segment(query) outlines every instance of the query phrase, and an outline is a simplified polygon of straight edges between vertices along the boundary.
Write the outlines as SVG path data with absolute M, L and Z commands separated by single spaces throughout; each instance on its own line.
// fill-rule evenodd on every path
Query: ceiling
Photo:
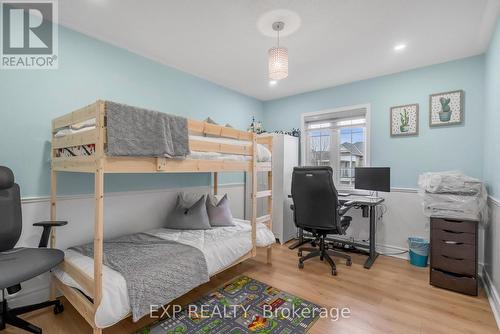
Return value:
M 269 100 L 323 88 L 479 54 L 486 50 L 499 8 L 499 0 L 260 0 L 65 0 L 59 2 L 59 21 L 63 25 L 167 65 L 261 100 Z M 258 21 L 266 12 L 284 8 L 299 15 L 301 25 L 295 32 L 282 38 L 280 44 L 289 49 L 289 77 L 271 87 L 267 77 L 267 50 L 274 45 L 276 39 L 263 35 L 256 26 Z M 408 44 L 405 50 L 396 53 L 394 46 L 401 43 Z

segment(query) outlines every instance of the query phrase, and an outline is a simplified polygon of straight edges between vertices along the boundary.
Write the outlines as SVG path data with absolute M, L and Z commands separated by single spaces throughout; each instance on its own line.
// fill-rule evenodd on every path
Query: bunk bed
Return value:
M 205 122 L 188 119 L 187 124 L 189 135 L 189 149 L 198 154 L 193 154 L 184 159 L 172 159 L 162 156 L 125 156 L 107 155 L 107 106 L 110 102 L 99 100 L 92 104 L 52 120 L 51 175 L 51 220 L 57 220 L 57 172 L 79 172 L 95 174 L 95 214 L 93 243 L 94 251 L 92 275 L 71 261 L 64 261 L 56 270 L 59 274 L 52 275 L 51 297 L 55 298 L 57 291 L 61 292 L 74 307 L 92 327 L 94 334 L 102 333 L 102 328 L 97 325 L 95 320 L 103 295 L 103 270 L 108 269 L 103 265 L 104 185 L 104 175 L 111 173 L 191 173 L 208 172 L 213 173 L 213 193 L 218 194 L 218 172 L 244 172 L 251 175 L 251 184 L 252 208 L 249 226 L 252 249 L 237 259 L 211 272 L 210 277 L 256 255 L 258 245 L 257 240 L 258 226 L 265 225 L 270 231 L 272 227 L 272 172 L 270 159 L 258 159 L 259 145 L 263 145 L 272 152 L 272 136 L 260 136 L 249 132 Z M 257 175 L 260 171 L 267 174 L 269 189 L 257 191 Z M 257 202 L 260 198 L 267 199 L 268 214 L 257 217 Z M 73 126 L 79 127 L 86 122 L 92 125 L 84 130 L 68 131 Z M 74 282 L 73 287 L 63 282 L 61 272 Z M 50 239 L 51 248 L 56 246 L 56 234 L 53 230 Z M 271 263 L 272 248 L 267 244 L 267 262 Z M 63 154 L 69 150 L 72 154 Z

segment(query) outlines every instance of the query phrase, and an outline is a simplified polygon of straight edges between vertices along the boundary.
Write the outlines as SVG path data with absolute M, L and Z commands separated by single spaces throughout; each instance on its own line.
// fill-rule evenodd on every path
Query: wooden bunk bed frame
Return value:
M 105 101 L 99 100 L 92 104 L 52 120 L 51 177 L 51 220 L 57 220 L 57 172 L 81 172 L 95 174 L 95 184 L 94 261 L 94 278 L 90 276 L 69 262 L 62 261 L 60 268 L 68 274 L 86 291 L 93 297 L 92 302 L 80 291 L 65 284 L 52 274 L 51 298 L 55 298 L 58 289 L 92 327 L 94 334 L 101 334 L 102 330 L 94 323 L 95 315 L 102 298 L 104 199 L 104 178 L 106 173 L 186 173 L 213 172 L 213 193 L 218 193 L 218 173 L 240 171 L 252 174 L 252 202 L 251 225 L 252 250 L 230 265 L 214 275 L 256 255 L 256 223 L 263 223 L 272 229 L 272 162 L 257 162 L 257 143 L 265 145 L 272 151 L 272 135 L 259 136 L 249 132 L 189 119 L 188 124 L 189 134 L 201 135 L 250 141 L 251 145 L 224 144 L 189 139 L 190 150 L 245 155 L 251 158 L 246 161 L 218 160 L 175 160 L 159 157 L 123 157 L 106 155 L 106 114 Z M 60 137 L 55 137 L 56 131 L 74 124 L 95 118 L 96 124 L 95 129 Z M 89 144 L 95 144 L 95 153 L 90 156 L 58 157 L 56 152 L 60 149 Z M 257 172 L 267 172 L 269 190 L 258 191 L 257 186 Z M 267 198 L 267 214 L 257 218 L 257 202 L 258 198 Z M 54 228 L 50 238 L 50 246 L 55 248 L 56 234 Z M 272 249 L 270 245 L 267 249 L 267 263 L 271 263 Z

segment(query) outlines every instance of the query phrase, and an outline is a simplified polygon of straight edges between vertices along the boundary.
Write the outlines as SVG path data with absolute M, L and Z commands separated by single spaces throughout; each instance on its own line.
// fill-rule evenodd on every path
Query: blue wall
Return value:
M 59 70 L 6 70 L 0 72 L 0 165 L 7 165 L 15 171 L 17 180 L 21 186 L 23 196 L 33 196 L 46 195 L 50 192 L 49 181 L 50 124 L 52 119 L 100 99 L 105 99 L 199 119 L 209 116 L 221 123 L 229 122 L 236 127 L 244 129 L 250 123 L 252 115 L 262 118 L 262 102 L 174 69 L 167 67 L 124 50 L 96 40 L 60 26 L 59 35 Z M 115 191 L 209 184 L 209 175 L 176 174 L 172 175 L 112 175 L 106 178 L 106 191 Z M 89 193 L 93 191 L 93 180 L 88 174 L 64 174 L 60 183 L 60 191 L 65 194 L 76 193 Z M 241 181 L 241 173 L 223 178 L 222 182 Z
M 485 89 L 486 93 L 484 144 L 484 176 L 489 188 L 489 194 L 498 198 L 500 195 L 500 18 L 496 25 L 496 30 L 493 37 L 488 51 L 485 57 L 485 79 L 486 85 Z
M 147 59 L 65 28 L 60 27 L 60 61 L 58 70 L 44 71 L 0 71 L 0 103 L 2 120 L 0 124 L 0 163 L 14 169 L 18 181 L 21 185 L 23 196 L 39 196 L 49 194 L 49 158 L 50 120 L 99 99 L 107 99 L 199 119 L 210 116 L 222 123 L 228 122 L 239 128 L 246 128 L 252 115 L 262 118 L 267 129 L 288 129 L 299 126 L 301 113 L 369 102 L 372 106 L 371 149 L 372 165 L 392 166 L 392 184 L 396 187 L 415 187 L 418 173 L 459 168 L 475 177 L 486 177 L 493 190 L 500 189 L 500 178 L 494 173 L 500 166 L 499 147 L 499 134 L 495 127 L 498 123 L 499 97 L 499 35 L 498 30 L 488 54 L 382 77 L 357 82 L 262 103 L 257 100 Z M 112 191 L 202 185 L 209 183 L 209 174 L 195 175 L 177 174 L 173 175 L 111 175 L 106 178 L 106 191 Z M 463 125 L 431 129 L 428 125 L 428 94 L 462 88 L 465 92 L 465 121 Z M 389 107 L 409 103 L 420 103 L 420 133 L 419 137 L 391 138 L 389 134 Z M 82 173 L 62 176 L 60 191 L 64 194 L 93 192 L 92 178 Z M 241 174 L 228 174 L 221 182 L 241 182 Z M 484 102 L 485 77 L 484 68 L 485 62 L 487 67 L 486 80 L 489 98 Z M 483 164 L 483 145 L 485 141 L 484 159 L 489 163 Z M 483 139 L 484 125 L 487 133 Z M 486 105 L 486 120 L 483 111 Z
M 337 107 L 367 103 L 371 103 L 371 165 L 376 166 L 391 166 L 392 187 L 416 187 L 418 175 L 423 172 L 459 169 L 474 177 L 482 177 L 483 161 L 483 139 L 482 135 L 484 124 L 484 56 L 477 56 L 460 60 L 334 87 L 267 102 L 264 105 L 264 123 L 267 129 L 288 129 L 300 127 L 300 114 L 307 112 L 319 111 Z M 461 89 L 465 92 L 465 121 L 462 125 L 445 127 L 428 128 L 429 94 Z M 420 103 L 420 133 L 418 137 L 390 138 L 389 119 L 390 107 L 409 103 Z

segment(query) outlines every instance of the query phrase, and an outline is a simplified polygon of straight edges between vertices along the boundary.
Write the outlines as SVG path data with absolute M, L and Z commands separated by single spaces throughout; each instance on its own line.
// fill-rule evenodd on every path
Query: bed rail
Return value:
M 58 156 L 58 149 L 68 149 L 84 145 L 95 145 L 95 152 L 102 151 L 101 155 L 104 171 L 106 173 L 196 172 L 221 171 L 249 171 L 252 167 L 250 161 L 200 160 L 179 160 L 145 157 L 119 157 L 106 155 L 106 112 L 105 101 L 100 100 L 94 103 L 55 119 L 52 122 L 52 166 L 55 171 L 78 172 L 94 173 L 97 160 L 96 153 L 85 156 Z M 242 142 L 229 144 L 195 139 L 190 139 L 189 143 L 191 151 L 212 152 L 240 155 L 253 157 L 253 133 L 196 120 L 188 119 L 188 130 L 190 135 L 200 135 L 223 138 L 236 139 Z M 55 136 L 58 131 L 92 119 L 102 119 L 102 123 L 99 128 L 77 133 L 69 134 L 62 137 Z

